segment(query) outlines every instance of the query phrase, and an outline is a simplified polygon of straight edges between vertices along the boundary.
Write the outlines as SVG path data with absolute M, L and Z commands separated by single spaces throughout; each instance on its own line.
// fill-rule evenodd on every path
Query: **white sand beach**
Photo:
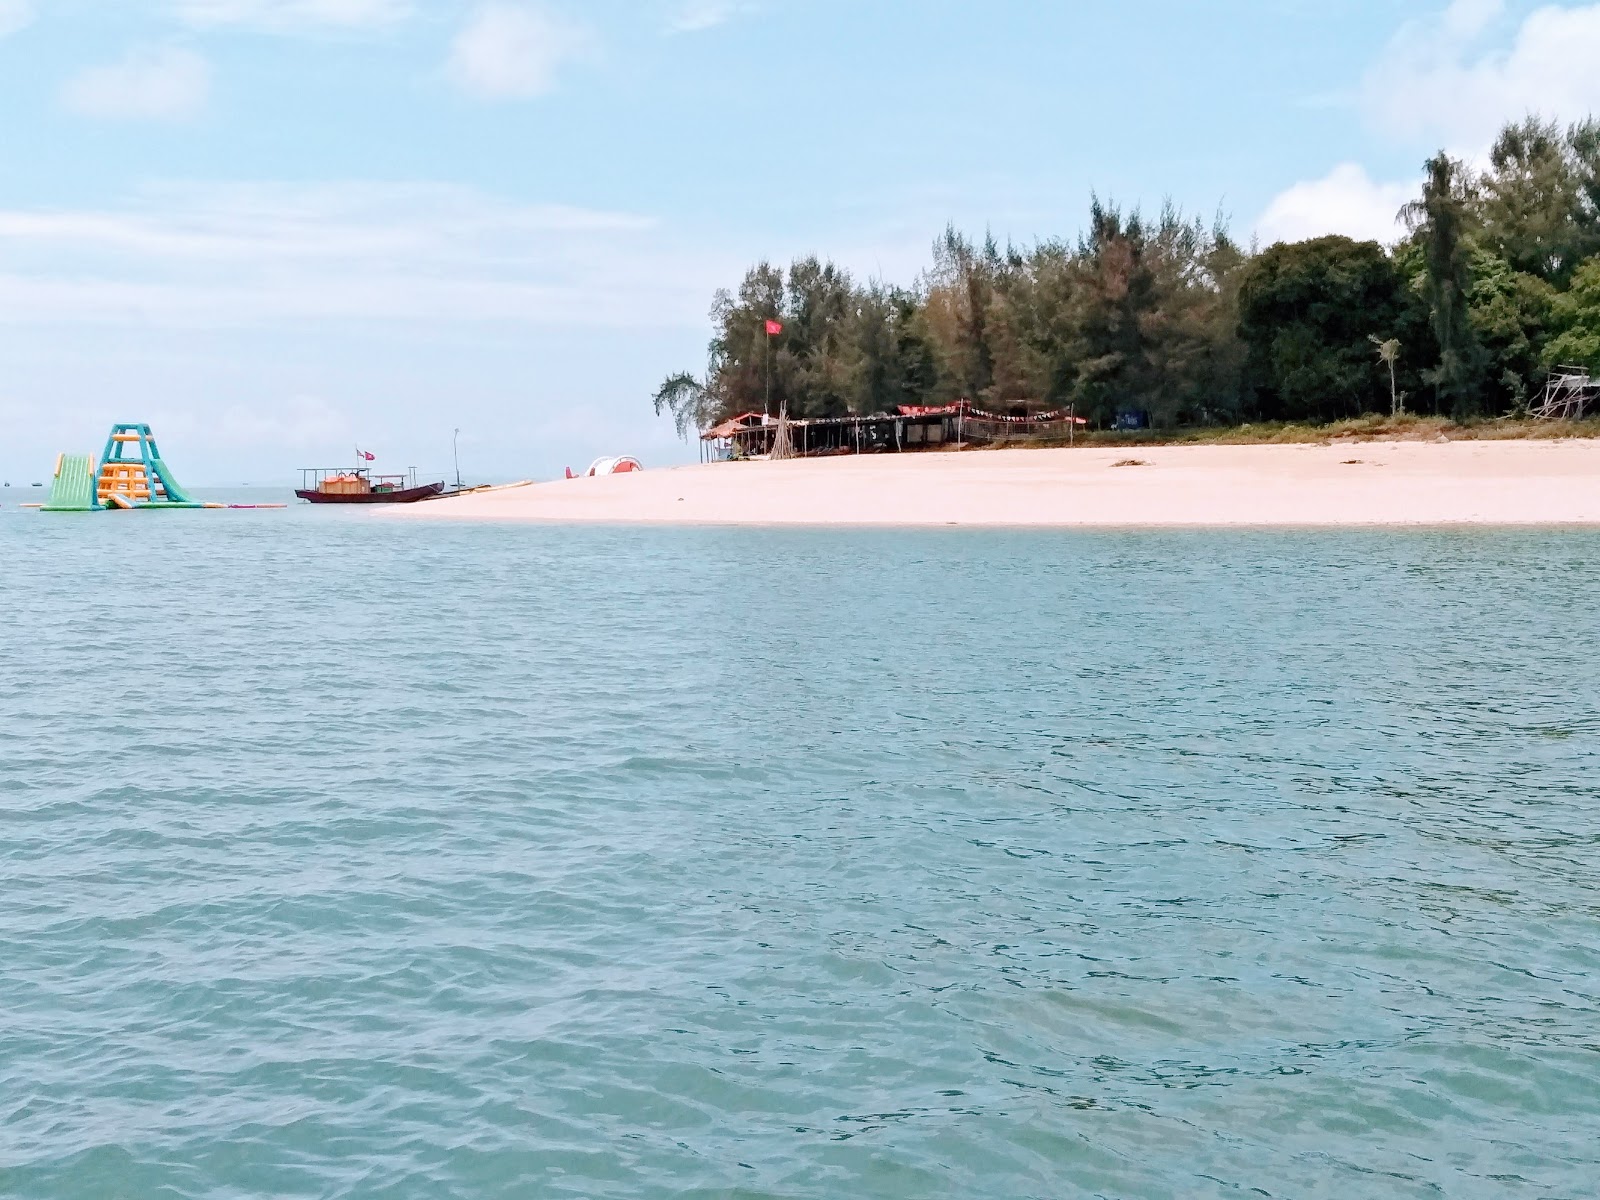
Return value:
M 1269 445 L 978 451 L 713 464 L 539 484 L 390 510 L 407 518 L 653 524 L 1042 527 L 1523 525 L 1600 524 L 1600 440 L 1507 441 L 1353 442 L 1334 445 Z M 1132 457 L 1141 465 L 1116 465 Z

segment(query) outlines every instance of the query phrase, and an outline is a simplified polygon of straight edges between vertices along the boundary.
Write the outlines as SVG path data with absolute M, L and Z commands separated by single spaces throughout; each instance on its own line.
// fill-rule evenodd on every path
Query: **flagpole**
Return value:
M 766 417 L 770 419 L 771 413 L 770 397 L 771 393 L 771 343 L 770 320 L 764 329 L 765 347 L 765 363 L 766 385 L 765 405 L 764 409 Z

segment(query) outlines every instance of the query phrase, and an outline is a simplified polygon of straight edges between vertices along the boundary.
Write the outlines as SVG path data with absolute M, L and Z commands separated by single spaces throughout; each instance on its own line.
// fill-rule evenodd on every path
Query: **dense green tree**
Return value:
M 1530 117 L 1503 130 L 1490 151 L 1490 166 L 1477 183 L 1475 198 L 1483 244 L 1515 271 L 1547 281 L 1566 280 L 1583 256 L 1590 234 L 1585 221 L 1578 172 L 1558 124 Z
M 1384 379 L 1374 370 L 1371 337 L 1393 337 L 1404 307 L 1401 278 L 1380 244 L 1333 236 L 1299 243 L 1275 245 L 1258 256 L 1246 270 L 1240 291 L 1239 328 L 1246 347 L 1246 375 L 1254 397 L 1253 412 L 1267 420 L 1328 421 L 1388 409 L 1390 399 Z
M 1077 247 L 1070 278 L 1072 293 L 1066 307 L 1064 350 L 1070 364 L 1057 366 L 1052 376 L 1071 380 L 1066 395 L 1081 413 L 1102 424 L 1129 410 L 1143 411 L 1158 427 L 1207 420 L 1235 407 L 1238 360 L 1233 314 L 1235 253 L 1223 234 L 1187 220 L 1169 204 L 1154 221 L 1095 200 L 1088 231 Z
M 1018 415 L 1037 410 L 1044 402 L 1047 372 L 1046 360 L 1033 335 L 1031 317 L 1035 303 L 1031 277 L 1021 265 L 1014 265 L 1001 274 L 990 297 L 985 323 L 989 354 L 989 385 L 971 397 L 984 408 Z
M 899 406 L 967 401 L 1013 415 L 1070 405 L 1102 427 L 1130 409 L 1146 413 L 1157 427 L 1231 422 L 1250 417 L 1318 422 L 1393 409 L 1399 396 L 1458 417 L 1521 411 L 1551 363 L 1600 364 L 1600 123 L 1591 118 L 1566 128 L 1531 116 L 1502 130 L 1480 175 L 1442 154 L 1428 161 L 1419 199 L 1403 211 L 1412 234 L 1390 249 L 1335 236 L 1248 252 L 1232 241 L 1221 219 L 1208 227 L 1167 205 L 1154 217 L 1093 198 L 1083 234 L 1019 247 L 946 229 L 933 246 L 931 266 L 910 288 L 856 281 L 836 265 L 808 256 L 783 269 L 764 262 L 715 299 L 705 373 L 671 375 L 655 395 L 657 412 L 671 414 L 685 435 L 741 411 L 786 411 L 797 417 L 886 412 Z M 770 319 L 784 322 L 781 336 L 767 337 Z
M 1151 395 L 1146 359 L 1143 321 L 1155 306 L 1156 283 L 1151 263 L 1147 259 L 1147 234 L 1142 216 L 1136 210 L 1125 218 L 1116 206 L 1103 204 L 1096 198 L 1092 204 L 1089 229 L 1078 248 L 1079 271 L 1076 319 L 1071 349 L 1078 363 L 1072 398 L 1078 410 L 1098 423 L 1109 423 L 1120 411 L 1142 408 Z
M 989 319 L 1001 258 L 991 236 L 980 249 L 950 226 L 934 245 L 933 264 L 923 281 L 930 325 L 941 354 L 945 399 L 978 398 L 992 386 L 994 374 L 993 351 L 989 334 Z
M 1542 350 L 1543 366 L 1574 365 L 1582 366 L 1600 374 L 1600 257 L 1594 257 L 1582 264 L 1575 272 L 1570 290 L 1552 297 L 1550 319 L 1553 335 Z
M 1492 367 L 1484 383 L 1487 409 L 1493 413 L 1518 412 L 1525 410 L 1541 369 L 1543 352 L 1548 335 L 1556 289 L 1539 277 L 1516 271 L 1508 262 L 1489 251 L 1480 249 L 1473 255 L 1472 284 L 1468 295 L 1471 326 Z
M 1036 372 L 1034 383 L 1039 404 L 1045 409 L 1056 409 L 1073 402 L 1081 373 L 1076 351 L 1076 332 L 1080 315 L 1079 294 L 1080 267 L 1072 245 L 1057 240 L 1040 244 L 1028 254 L 1025 263 L 1026 303 L 1014 303 L 1011 317 L 1031 351 Z
M 850 371 L 849 409 L 855 413 L 889 412 L 898 406 L 922 403 L 937 383 L 937 366 L 933 351 L 919 323 L 920 307 L 912 293 L 875 284 L 857 296 L 855 318 L 847 337 L 854 357 L 847 365 Z
M 1432 315 L 1428 300 L 1427 264 L 1425 248 L 1413 237 L 1403 240 L 1389 251 L 1401 286 L 1400 300 L 1401 308 L 1394 325 L 1387 333 L 1402 342 L 1397 383 L 1401 392 L 1417 400 L 1409 406 L 1414 411 L 1436 408 L 1437 393 L 1426 376 L 1439 362 L 1439 351 L 1432 324 Z
M 851 343 L 858 306 L 854 287 L 847 272 L 809 256 L 794 263 L 788 274 L 787 300 L 782 315 L 787 317 L 774 373 L 783 379 L 782 399 L 791 417 L 843 416 L 849 409 L 853 388 L 854 348 Z
M 1169 205 L 1164 210 L 1151 242 L 1150 257 L 1155 283 L 1155 304 L 1142 320 L 1149 392 L 1145 407 L 1157 427 L 1208 424 L 1239 419 L 1245 348 L 1238 335 L 1239 298 L 1247 257 L 1231 240 L 1220 216 L 1209 230 L 1199 220 L 1189 221 Z
M 1590 116 L 1568 128 L 1566 136 L 1567 154 L 1579 197 L 1579 219 L 1587 234 L 1583 258 L 1600 252 L 1600 121 Z
M 1439 363 L 1426 374 L 1434 389 L 1437 407 L 1447 404 L 1457 420 L 1479 414 L 1485 359 L 1470 320 L 1468 296 L 1471 286 L 1469 227 L 1472 215 L 1470 184 L 1462 164 L 1441 152 L 1425 164 L 1426 177 L 1421 198 L 1402 210 L 1424 254 L 1423 294 L 1429 306 L 1430 321 L 1439 350 Z

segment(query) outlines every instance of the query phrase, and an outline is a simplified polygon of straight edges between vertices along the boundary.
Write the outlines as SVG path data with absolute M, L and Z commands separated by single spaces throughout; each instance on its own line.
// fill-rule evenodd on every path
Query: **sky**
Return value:
M 817 253 L 866 278 L 911 284 L 945 224 L 1023 244 L 1079 234 L 1091 196 L 1227 217 L 1237 237 L 1264 243 L 1334 232 L 1389 239 L 1426 156 L 1441 148 L 1480 159 L 1501 123 L 1531 111 L 1573 121 L 1600 107 L 1600 4 L 1387 0 L 476 0 L 0 0 L 0 480 L 42 481 L 58 452 L 97 452 L 112 421 L 151 422 L 171 466 L 187 484 L 293 483 L 295 467 L 347 465 L 359 445 L 385 468 L 449 475 L 455 430 L 468 480 L 550 477 L 602 454 L 634 453 L 652 467 L 695 458 L 649 403 L 665 375 L 704 367 L 711 297 L 756 262 Z

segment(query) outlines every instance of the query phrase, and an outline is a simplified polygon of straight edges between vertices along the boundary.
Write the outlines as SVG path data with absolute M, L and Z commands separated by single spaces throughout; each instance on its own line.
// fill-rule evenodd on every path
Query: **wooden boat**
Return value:
M 367 468 L 306 469 L 302 470 L 302 487 L 296 490 L 297 497 L 314 504 L 404 504 L 432 499 L 442 494 L 446 486 L 444 482 L 417 484 L 415 468 L 403 475 L 375 475 Z

